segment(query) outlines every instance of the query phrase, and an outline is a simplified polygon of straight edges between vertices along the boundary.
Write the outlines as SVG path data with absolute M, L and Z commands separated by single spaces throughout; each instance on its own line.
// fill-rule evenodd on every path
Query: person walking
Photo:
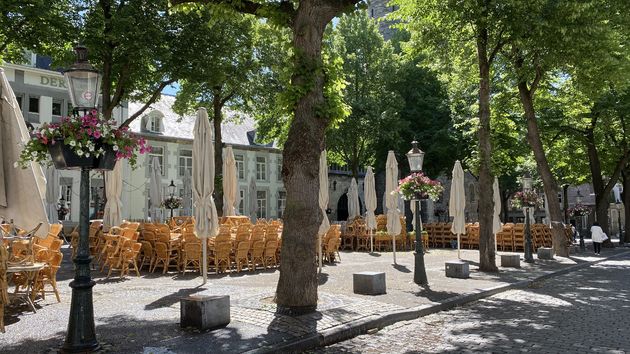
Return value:
M 608 239 L 607 235 L 604 233 L 598 222 L 594 222 L 591 228 L 591 237 L 593 242 L 594 252 L 597 255 L 599 255 L 601 251 L 601 243 Z

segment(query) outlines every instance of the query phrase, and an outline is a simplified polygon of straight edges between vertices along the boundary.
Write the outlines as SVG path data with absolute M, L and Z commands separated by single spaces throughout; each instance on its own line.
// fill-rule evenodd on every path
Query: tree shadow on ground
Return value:
M 114 316 L 100 319 L 96 327 L 97 338 L 103 347 L 103 352 L 122 353 L 142 353 L 145 347 L 153 347 L 164 348 L 179 353 L 201 353 L 205 352 L 220 353 L 238 353 L 255 349 L 265 344 L 271 337 L 275 341 L 282 340 L 281 336 L 270 334 L 250 334 L 244 333 L 238 328 L 231 326 L 210 331 L 202 331 L 188 328 L 184 329 L 180 328 L 179 319 L 167 320 L 153 320 L 128 316 Z M 65 334 L 65 328 L 56 333 L 51 337 L 43 340 L 27 339 L 11 345 L 3 346 L 2 354 L 41 353 L 50 353 L 60 348 L 64 341 Z
M 327 282 L 329 278 L 329 274 L 325 273 L 318 273 L 318 284 L 319 286 L 323 285 Z
M 410 273 L 412 272 L 407 266 L 399 264 L 393 264 L 392 267 L 398 271 L 404 273 Z
M 538 282 L 519 293 L 513 292 L 489 298 L 437 315 L 440 325 L 425 326 L 432 328 L 432 338 L 438 338 L 431 352 L 449 353 L 470 352 L 515 352 L 525 347 L 537 352 L 552 351 L 567 352 L 608 351 L 613 352 L 630 344 L 620 329 L 604 339 L 589 334 L 600 329 L 597 321 L 603 320 L 607 323 L 626 323 L 630 313 L 630 289 L 621 279 L 630 269 L 627 260 L 625 264 L 616 264 L 613 262 L 595 265 L 587 272 L 581 271 Z M 416 353 L 420 351 L 412 350 L 405 353 Z
M 460 295 L 459 293 L 447 291 L 438 291 L 431 289 L 430 285 L 426 285 L 418 287 L 422 288 L 418 291 L 407 291 L 405 292 L 410 293 L 418 297 L 423 297 L 428 299 L 433 302 L 438 302 Z
M 180 289 L 176 292 L 162 297 L 150 303 L 145 306 L 145 310 L 154 310 L 159 308 L 172 306 L 180 301 L 180 299 L 194 294 L 206 290 L 205 288 L 200 285 L 194 288 L 186 288 Z

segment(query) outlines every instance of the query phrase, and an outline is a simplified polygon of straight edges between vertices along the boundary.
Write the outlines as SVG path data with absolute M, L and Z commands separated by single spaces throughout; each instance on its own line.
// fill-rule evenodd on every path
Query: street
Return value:
M 435 314 L 412 321 L 400 322 L 372 334 L 364 335 L 315 351 L 319 353 L 401 353 L 486 352 L 501 353 L 524 352 L 547 353 L 590 353 L 594 352 L 617 353 L 630 352 L 630 336 L 626 335 L 630 324 L 630 255 L 626 255 L 597 264 L 584 269 L 538 283 L 528 289 L 508 291 L 454 310 Z

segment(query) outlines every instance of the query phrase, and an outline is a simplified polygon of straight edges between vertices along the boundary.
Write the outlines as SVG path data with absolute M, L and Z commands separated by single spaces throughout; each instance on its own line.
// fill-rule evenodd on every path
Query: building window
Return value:
M 245 175 L 244 160 L 243 155 L 235 155 L 236 166 L 238 177 L 238 179 L 243 180 L 245 179 Z
M 53 99 L 52 106 L 52 115 L 55 116 L 61 116 L 62 114 L 62 105 L 63 101 L 60 99 Z
M 267 212 L 266 214 L 267 199 L 267 195 L 266 191 L 262 190 L 264 191 L 258 191 L 256 192 L 257 200 L 257 218 L 266 218 Z
M 160 126 L 160 121 L 158 117 L 150 117 L 149 120 L 149 130 L 153 132 L 159 132 L 161 131 Z
M 278 194 L 278 205 L 277 203 L 278 211 L 278 218 L 282 218 L 283 216 L 286 205 L 286 192 L 284 191 L 279 191 Z
M 558 203 L 562 204 L 563 202 L 563 195 L 562 193 L 558 193 Z
M 29 97 L 29 108 L 28 112 L 30 113 L 37 114 L 39 113 L 39 97 Z
M 239 198 L 238 211 L 240 215 L 243 215 L 245 212 L 244 207 L 246 203 L 245 202 L 245 194 L 246 196 L 245 190 L 241 189 L 239 191 Z
M 192 177 L 192 150 L 180 150 L 179 155 L 179 176 L 185 176 L 185 172 L 187 169 Z
M 278 157 L 277 164 L 277 179 L 278 181 L 282 181 L 282 158 Z
M 256 179 L 260 181 L 263 181 L 267 179 L 266 176 L 266 158 L 264 157 L 256 157 Z
M 19 106 L 20 108 L 21 111 L 23 107 L 23 99 L 22 95 L 20 95 L 16 94 L 16 98 Z
M 148 155 L 149 161 L 148 165 L 150 170 L 152 167 L 154 157 L 157 157 L 160 165 L 161 170 L 161 174 L 164 175 L 165 170 L 164 165 L 164 147 L 156 146 L 152 146 L 150 151 Z

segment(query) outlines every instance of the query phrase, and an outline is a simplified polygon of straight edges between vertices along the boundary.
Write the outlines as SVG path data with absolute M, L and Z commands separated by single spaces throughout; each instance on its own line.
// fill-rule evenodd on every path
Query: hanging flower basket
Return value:
M 31 138 L 25 145 L 16 164 L 25 169 L 31 161 L 43 164 L 49 164 L 51 159 L 57 169 L 78 169 L 86 167 L 90 169 L 103 170 L 112 170 L 117 160 L 128 159 L 131 167 L 135 168 L 138 153 L 142 154 L 147 152 L 151 149 L 143 138 L 139 138 L 129 132 L 127 127 L 117 128 L 115 121 L 105 121 L 99 117 L 97 111 L 94 110 L 84 116 L 64 117 L 61 122 L 52 124 L 44 123 L 33 133 Z
M 402 194 L 405 200 L 413 200 L 426 199 L 428 198 L 434 201 L 437 201 L 444 189 L 439 181 L 430 179 L 421 172 L 419 173 L 413 173 L 410 175 L 399 181 L 399 187 L 393 192 Z
M 169 209 L 178 209 L 182 207 L 183 199 L 180 197 L 172 196 L 174 197 L 169 197 L 165 199 L 162 203 L 162 207 Z
M 569 208 L 568 210 L 570 218 L 571 217 L 578 217 L 590 215 L 591 211 L 590 207 L 586 206 L 582 204 L 576 204 L 573 208 Z
M 514 209 L 542 207 L 543 202 L 539 195 L 534 191 L 520 191 L 515 193 L 511 200 L 511 205 Z
M 63 141 L 59 140 L 48 146 L 48 151 L 55 168 L 64 170 L 71 169 L 79 169 L 83 167 L 95 170 L 111 170 L 114 168 L 116 161 L 116 155 L 111 145 L 103 145 L 98 148 L 103 148 L 103 152 L 98 157 L 91 154 L 84 154 L 80 156 L 73 150 L 71 146 L 65 145 Z

